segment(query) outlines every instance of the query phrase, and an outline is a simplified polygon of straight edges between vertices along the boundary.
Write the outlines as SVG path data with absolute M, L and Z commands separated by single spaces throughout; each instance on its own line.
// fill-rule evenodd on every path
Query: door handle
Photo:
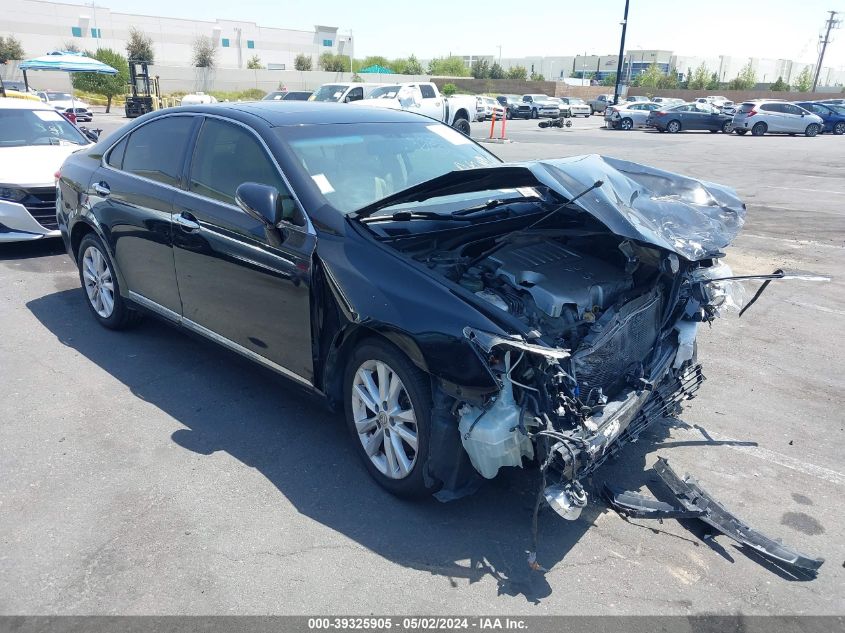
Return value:
M 98 183 L 94 183 L 92 186 L 93 191 L 99 195 L 104 197 L 110 195 L 110 189 L 105 182 L 100 182 Z
M 173 221 L 185 230 L 190 231 L 195 230 L 200 228 L 200 224 L 193 215 L 187 212 L 182 212 L 173 216 Z

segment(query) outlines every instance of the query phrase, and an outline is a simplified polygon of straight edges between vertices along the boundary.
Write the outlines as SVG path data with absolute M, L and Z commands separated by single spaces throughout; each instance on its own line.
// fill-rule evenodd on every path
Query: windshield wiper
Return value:
M 450 216 L 464 216 L 473 214 L 482 211 L 495 208 L 503 205 L 512 204 L 523 203 L 534 200 L 538 200 L 543 201 L 539 194 L 534 196 L 524 196 L 519 198 L 491 199 L 482 204 L 468 207 L 451 213 Z
M 430 211 L 415 211 L 401 210 L 389 215 L 368 216 L 360 219 L 362 223 L 370 223 L 390 221 L 406 221 L 419 220 L 452 221 L 473 222 L 479 219 L 488 219 L 492 216 L 502 215 L 501 211 L 491 214 L 480 214 L 470 218 L 459 212 L 447 214 L 442 214 Z M 485 210 L 483 207 L 475 210 Z

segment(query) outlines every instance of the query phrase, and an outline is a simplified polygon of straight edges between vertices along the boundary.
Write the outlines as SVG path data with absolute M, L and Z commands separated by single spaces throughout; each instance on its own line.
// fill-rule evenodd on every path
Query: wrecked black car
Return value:
M 68 253 L 78 265 L 84 295 L 94 318 L 107 328 L 128 328 L 147 312 L 188 329 L 320 393 L 345 416 L 356 448 L 376 482 L 397 495 L 435 494 L 445 500 L 466 494 L 504 468 L 532 465 L 542 471 L 544 497 L 560 514 L 573 519 L 588 500 L 580 481 L 658 418 L 675 414 L 704 381 L 696 350 L 696 329 L 742 303 L 738 288 L 721 257 L 744 223 L 745 207 L 731 189 L 631 163 L 594 155 L 507 165 L 468 138 L 446 126 L 410 113 L 326 104 L 254 103 L 190 106 L 148 114 L 67 160 L 61 171 L 56 214 Z

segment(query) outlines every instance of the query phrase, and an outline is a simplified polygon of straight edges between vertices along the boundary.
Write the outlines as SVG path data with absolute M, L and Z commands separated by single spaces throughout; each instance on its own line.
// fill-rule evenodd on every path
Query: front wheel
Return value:
M 839 122 L 833 126 L 833 130 L 832 130 L 834 135 L 841 135 L 845 134 L 845 122 Z
M 629 131 L 633 129 L 633 123 L 632 119 L 628 118 L 624 118 L 620 121 L 619 126 L 622 130 Z
M 537 109 L 532 109 L 531 116 L 532 119 L 536 119 L 539 118 L 539 114 Z
M 666 129 L 669 133 L 676 133 L 680 131 L 681 127 L 680 122 L 676 120 L 672 120 L 667 124 Z
M 730 121 L 725 121 L 721 127 L 721 131 L 726 134 L 730 134 L 733 128 L 732 126 L 732 122 Z
M 134 325 L 140 320 L 140 314 L 130 309 L 121 297 L 118 279 L 113 266 L 101 241 L 95 234 L 89 233 L 81 241 L 77 255 L 80 281 L 87 297 L 87 303 L 97 321 L 106 328 L 117 330 L 125 329 Z
M 819 124 L 811 124 L 807 126 L 805 132 L 805 136 L 810 137 L 815 137 L 819 132 Z
M 434 491 L 425 484 L 423 475 L 429 455 L 429 437 L 431 404 L 431 386 L 427 375 L 417 368 L 396 348 L 378 340 L 371 340 L 361 345 L 352 355 L 347 367 L 344 383 L 344 393 L 347 423 L 358 453 L 371 476 L 384 488 L 397 496 L 408 497 L 420 496 Z
M 453 123 L 452 127 L 468 137 L 471 133 L 471 128 L 470 124 L 468 120 L 464 118 L 457 118 Z

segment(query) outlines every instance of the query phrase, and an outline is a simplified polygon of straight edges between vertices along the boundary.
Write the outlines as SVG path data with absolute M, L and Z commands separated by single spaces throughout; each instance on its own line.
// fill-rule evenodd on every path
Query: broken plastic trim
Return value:
M 682 479 L 671 468 L 666 459 L 659 457 L 654 469 L 673 493 L 680 507 L 628 491 L 617 491 L 605 485 L 605 495 L 612 508 L 621 514 L 638 518 L 656 519 L 673 518 L 697 518 L 739 543 L 753 549 L 765 557 L 810 573 L 815 573 L 824 562 L 824 558 L 813 558 L 768 537 L 748 526 L 702 489 L 696 480 L 688 474 Z
M 550 358 L 558 360 L 570 357 L 570 352 L 566 349 L 547 347 L 547 346 L 528 343 L 521 338 L 495 334 L 469 327 L 465 327 L 463 331 L 464 336 L 469 340 L 475 343 L 484 351 L 488 353 L 495 347 L 502 346 L 537 354 Z

